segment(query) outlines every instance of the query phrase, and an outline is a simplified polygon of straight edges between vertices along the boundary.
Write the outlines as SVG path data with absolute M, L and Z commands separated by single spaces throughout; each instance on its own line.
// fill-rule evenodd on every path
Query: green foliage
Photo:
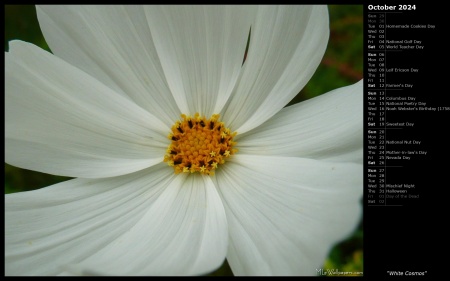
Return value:
M 35 7 L 30 5 L 5 5 L 5 51 L 9 50 L 8 42 L 12 40 L 20 40 L 32 43 L 40 47 L 49 51 L 50 50 L 43 36 L 38 23 Z

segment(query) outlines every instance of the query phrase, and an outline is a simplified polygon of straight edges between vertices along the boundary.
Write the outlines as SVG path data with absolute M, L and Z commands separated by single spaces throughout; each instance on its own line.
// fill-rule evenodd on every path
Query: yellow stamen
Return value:
M 164 160 L 169 166 L 173 166 L 175 174 L 182 173 L 193 173 L 198 172 L 202 174 L 213 175 L 219 164 L 225 164 L 225 158 L 229 157 L 238 151 L 232 147 L 237 143 L 232 140 L 237 133 L 231 133 L 230 129 L 225 127 L 224 123 L 219 121 L 220 114 L 214 114 L 208 119 L 197 112 L 193 117 L 181 114 L 182 120 L 175 122 L 168 137 L 172 142 L 167 149 Z

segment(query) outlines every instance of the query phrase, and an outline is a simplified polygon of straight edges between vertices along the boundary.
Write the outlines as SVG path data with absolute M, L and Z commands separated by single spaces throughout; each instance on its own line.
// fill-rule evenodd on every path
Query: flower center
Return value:
M 238 151 L 232 147 L 237 143 L 232 140 L 237 133 L 230 130 L 229 128 L 225 127 L 224 123 L 219 121 L 219 114 L 213 114 L 209 120 L 197 113 L 192 117 L 181 113 L 182 121 L 178 121 L 171 127 L 171 132 L 167 137 L 172 141 L 167 150 L 164 160 L 169 166 L 173 166 L 176 174 L 183 172 L 188 173 L 198 172 L 204 174 L 213 175 L 219 164 L 224 164 L 226 159 Z

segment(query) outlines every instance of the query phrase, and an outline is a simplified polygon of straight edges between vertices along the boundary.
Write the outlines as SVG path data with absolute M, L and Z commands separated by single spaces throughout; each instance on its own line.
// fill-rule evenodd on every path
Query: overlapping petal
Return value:
M 45 38 L 53 53 L 86 72 L 124 96 L 132 99 L 139 105 L 160 118 L 167 126 L 171 126 L 175 119 L 179 116 L 180 112 L 167 84 L 153 41 L 144 11 L 141 6 L 128 5 L 130 6 L 86 5 L 82 6 L 70 5 L 57 6 L 51 5 L 37 6 L 37 13 L 41 29 Z
M 355 84 L 337 89 L 309 100 L 284 108 L 272 118 L 257 128 L 237 137 L 238 144 L 240 152 L 246 154 L 287 156 L 320 159 L 328 161 L 353 162 L 362 164 L 363 150 L 363 79 Z
M 229 102 L 223 112 L 223 119 L 232 129 L 240 134 L 251 130 L 264 122 L 280 110 L 299 92 L 312 76 L 320 62 L 327 46 L 329 31 L 328 11 L 326 6 L 309 6 L 300 5 L 296 6 L 259 6 L 256 19 L 252 26 L 248 55 L 236 88 Z
M 169 130 L 161 121 L 129 100 L 119 95 L 92 77 L 51 54 L 33 45 L 19 41 L 12 41 L 10 45 L 10 52 L 5 54 L 5 101 L 6 105 L 5 124 L 5 161 L 12 165 L 27 169 L 64 176 L 95 178 L 122 175 L 142 169 L 161 162 L 168 143 L 166 135 Z
M 5 275 L 53 275 L 61 273 L 64 265 L 80 261 L 92 255 L 131 229 L 144 215 L 151 205 L 163 191 L 165 187 L 173 183 L 175 178 L 172 173 L 163 163 L 148 169 L 133 174 L 106 179 L 75 179 L 34 191 L 24 192 L 5 195 Z
M 158 55 L 168 83 L 176 102 L 183 113 L 192 114 L 196 112 L 208 116 L 220 112 L 234 87 L 241 69 L 250 28 L 256 8 L 255 6 L 153 6 L 144 8 Z
M 220 111 L 231 93 L 241 68 L 254 8 L 245 6 L 204 6 L 200 7 L 184 6 L 157 6 L 147 7 L 125 6 L 65 6 L 61 7 L 41 6 L 37 9 L 41 27 L 45 37 L 54 53 L 96 77 L 101 81 L 133 99 L 140 105 L 161 118 L 168 125 L 172 124 L 181 112 L 191 114 L 198 112 L 209 116 Z
M 215 188 L 209 178 L 198 176 L 189 177 L 177 176 L 164 163 L 139 172 L 115 178 L 90 180 L 78 179 L 65 182 L 36 191 L 6 195 L 6 233 L 5 266 L 7 275 L 51 275 L 68 273 L 86 275 L 157 275 L 202 274 L 213 270 L 221 265 L 226 255 L 227 243 L 227 224 L 223 206 Z
M 316 268 L 321 268 L 330 248 L 337 242 L 351 234 L 361 216 L 361 208 L 359 200 L 363 191 L 363 176 L 362 165 L 350 163 L 333 163 L 293 157 L 259 156 L 238 154 L 217 171 L 215 180 L 224 203 L 230 231 L 230 243 L 227 259 L 235 275 L 316 275 Z

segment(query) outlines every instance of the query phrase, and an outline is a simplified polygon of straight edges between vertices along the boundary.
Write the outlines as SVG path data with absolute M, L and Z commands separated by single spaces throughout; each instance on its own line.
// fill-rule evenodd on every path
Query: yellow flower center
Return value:
M 172 141 L 167 150 L 164 160 L 169 166 L 173 166 L 176 174 L 183 172 L 186 173 L 193 173 L 197 172 L 209 175 L 213 175 L 219 164 L 224 164 L 226 159 L 238 151 L 232 147 L 237 143 L 232 140 L 237 133 L 230 130 L 229 128 L 225 127 L 224 123 L 219 121 L 219 114 L 213 114 L 209 120 L 197 113 L 193 117 L 182 114 L 182 121 L 178 121 L 171 127 L 171 132 L 167 137 Z

